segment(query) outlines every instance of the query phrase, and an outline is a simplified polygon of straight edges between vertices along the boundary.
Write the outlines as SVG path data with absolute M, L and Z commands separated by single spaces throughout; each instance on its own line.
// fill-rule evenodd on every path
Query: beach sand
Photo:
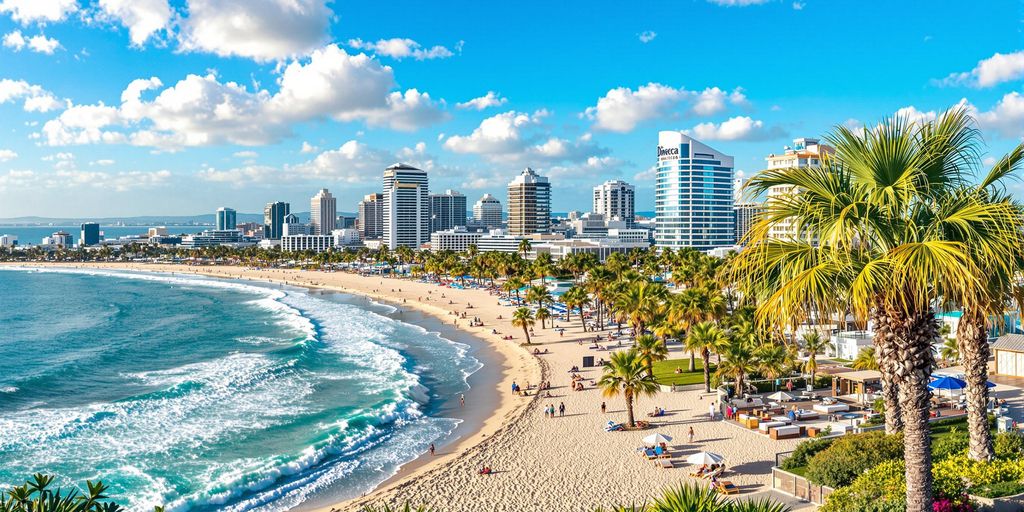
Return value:
M 776 452 L 792 451 L 802 439 L 772 441 L 765 436 L 730 423 L 708 420 L 708 407 L 715 397 L 700 390 L 662 393 L 638 399 L 635 410 L 638 420 L 657 406 L 666 409 L 668 415 L 655 419 L 651 431 L 606 433 L 602 428 L 608 421 L 625 422 L 625 405 L 622 397 L 606 398 L 589 384 L 585 391 L 571 391 L 569 368 L 582 365 L 582 356 L 608 357 L 609 352 L 589 349 L 582 339 L 593 340 L 594 333 L 583 333 L 578 317 L 569 322 L 559 319 L 555 323 L 567 329 L 562 337 L 556 330 L 535 325 L 533 343 L 548 354 L 533 356 L 533 347 L 521 347 L 525 333 L 510 324 L 513 308 L 498 305 L 498 298 L 484 290 L 457 290 L 409 280 L 360 276 L 350 273 L 227 267 L 114 263 L 65 264 L 64 266 L 159 271 L 272 281 L 302 286 L 319 287 L 376 298 L 431 314 L 448 323 L 455 321 L 452 310 L 481 318 L 484 327 L 468 328 L 468 320 L 458 320 L 457 327 L 472 333 L 489 343 L 504 361 L 498 386 L 501 398 L 494 411 L 476 433 L 463 432 L 459 440 L 435 456 L 422 458 L 364 497 L 335 505 L 330 509 L 358 511 L 363 505 L 428 505 L 436 511 L 591 511 L 600 506 L 640 504 L 658 496 L 664 488 L 686 482 L 703 482 L 688 476 L 694 467 L 685 464 L 685 456 L 703 450 L 723 455 L 730 471 L 723 477 L 741 488 L 741 497 L 768 490 Z M 673 469 L 663 469 L 635 453 L 643 437 L 655 431 L 672 436 Z M 551 382 L 551 398 L 522 397 L 511 394 L 512 382 L 535 385 L 543 379 Z M 565 417 L 546 418 L 542 411 L 547 405 L 566 404 Z M 590 368 L 580 372 L 588 381 L 601 376 L 598 368 Z M 685 357 L 677 346 L 672 348 L 669 358 Z M 694 444 L 687 443 L 687 431 L 692 426 L 695 432 Z M 469 394 L 466 407 L 491 407 L 495 404 L 473 404 Z M 494 475 L 478 475 L 482 466 L 492 467 Z M 607 413 L 600 413 L 601 402 L 607 403 Z M 515 337 L 511 342 L 500 337 L 510 334 Z

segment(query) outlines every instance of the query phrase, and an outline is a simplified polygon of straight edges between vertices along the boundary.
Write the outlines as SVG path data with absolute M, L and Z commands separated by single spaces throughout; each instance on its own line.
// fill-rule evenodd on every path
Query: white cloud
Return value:
M 348 44 L 351 48 L 368 51 L 381 55 L 397 59 L 412 58 L 419 60 L 446 58 L 452 57 L 454 53 L 446 47 L 438 45 L 428 48 L 424 47 L 419 43 L 409 38 L 393 38 L 389 39 L 382 39 L 375 42 L 365 41 L 358 39 L 349 39 Z M 461 49 L 461 42 L 456 46 L 457 50 Z
M 486 95 L 469 100 L 461 103 L 457 103 L 456 107 L 460 109 L 471 109 L 480 111 L 492 107 L 504 105 L 508 101 L 508 99 L 493 91 L 488 91 Z
M 981 111 L 972 105 L 968 106 L 969 112 L 973 114 L 982 129 L 994 131 L 1005 137 L 1017 139 L 1024 138 L 1024 96 L 1015 90 L 1003 96 L 1000 100 L 991 110 Z
M 227 143 L 253 146 L 271 143 L 291 134 L 292 124 L 330 117 L 339 121 L 361 121 L 370 125 L 410 131 L 445 118 L 443 104 L 414 89 L 389 92 L 395 82 L 390 68 L 365 55 L 349 55 L 336 46 L 332 45 L 312 53 L 308 62 L 295 61 L 283 70 L 276 95 L 264 90 L 250 91 L 246 86 L 231 82 L 222 83 L 214 74 L 188 76 L 172 86 L 161 91 L 151 100 L 143 99 L 144 92 L 161 88 L 163 84 L 156 78 L 134 80 L 123 90 L 120 107 L 108 107 L 102 104 L 71 107 L 57 118 L 46 123 L 42 131 L 50 145 L 108 142 L 123 142 L 166 149 Z M 89 119 L 81 119 L 78 112 L 92 109 L 95 116 Z
M 983 159 L 982 163 L 984 166 L 991 167 L 995 165 L 998 161 L 997 157 L 991 156 L 987 156 Z
M 59 40 L 49 38 L 42 34 L 26 38 L 20 30 L 15 30 L 3 36 L 3 45 L 16 51 L 20 51 L 26 47 L 33 51 L 38 53 L 53 54 L 60 46 Z
M 653 31 L 648 30 L 638 34 L 638 39 L 643 43 L 648 43 L 652 41 L 657 37 L 657 33 Z
M 247 150 L 245 151 L 240 151 L 233 153 L 233 156 L 237 158 L 250 159 L 259 157 L 258 153 L 254 151 Z
M 740 141 L 763 140 L 785 135 L 783 131 L 778 128 L 770 129 L 766 128 L 761 120 L 754 120 L 746 116 L 737 116 L 718 124 L 710 122 L 698 124 L 686 132 L 698 139 L 707 140 Z
M 300 152 L 305 154 L 308 153 L 313 153 L 319 151 L 319 148 L 305 141 L 302 144 Z
M 222 56 L 235 56 L 251 58 L 257 61 L 270 61 L 305 55 L 321 45 L 327 38 L 328 25 L 334 13 L 326 6 L 327 0 L 190 0 L 188 4 L 188 16 L 181 21 L 180 45 L 183 50 L 207 52 Z
M 61 21 L 78 9 L 76 0 L 0 0 L 0 13 L 8 13 L 14 21 L 24 24 L 54 22 Z
M 792 8 L 795 10 L 803 10 L 806 4 L 804 2 L 794 1 L 792 4 Z
M 607 177 L 620 174 L 620 167 L 625 163 L 616 158 L 609 156 L 597 157 L 599 156 L 589 156 L 578 165 L 560 166 L 553 166 L 548 169 L 547 174 L 549 178 L 560 181 L 569 180 L 585 180 L 589 183 L 594 181 L 595 176 Z
M 443 148 L 453 152 L 465 154 L 477 154 L 490 161 L 524 165 L 538 165 L 546 163 L 585 161 L 589 156 L 602 156 L 608 151 L 596 145 L 588 133 L 574 140 L 556 137 L 539 130 L 543 119 L 550 114 L 542 109 L 532 114 L 511 111 L 495 115 L 486 119 L 468 135 L 452 135 L 443 142 Z
M 30 84 L 22 80 L 0 79 L 0 104 L 18 100 L 23 100 L 23 110 L 31 112 L 47 112 L 62 107 L 62 102 L 56 98 L 53 94 L 37 85 Z
M 139 46 L 144 44 L 159 31 L 167 29 L 172 19 L 172 10 L 166 0 L 100 0 L 99 5 L 105 15 L 117 21 L 129 30 L 129 35 L 132 45 Z
M 6 162 L 14 159 L 18 157 L 18 155 L 15 151 L 8 149 L 0 149 L 0 162 Z
M 941 85 L 965 85 L 982 88 L 991 87 L 999 84 L 1024 78 L 1024 50 L 1006 54 L 996 53 L 991 57 L 979 61 L 976 67 L 968 72 L 953 73 L 936 82 Z
M 88 164 L 91 166 L 104 166 L 104 167 L 112 165 L 116 163 L 114 159 L 100 159 L 98 160 L 92 161 Z
M 728 103 L 743 106 L 750 105 L 741 87 L 729 93 L 717 87 L 710 87 L 700 91 L 690 91 L 683 88 L 675 88 L 652 82 L 635 90 L 625 87 L 610 90 L 606 95 L 598 99 L 596 106 L 587 108 L 582 116 L 595 121 L 594 125 L 596 129 L 618 132 L 629 132 L 642 122 L 654 119 L 674 117 L 678 115 L 677 107 L 685 102 L 692 103 L 689 113 L 700 116 L 709 116 L 724 111 Z
M 633 180 L 635 182 L 643 182 L 655 180 L 657 175 L 657 168 L 653 166 L 634 175 Z

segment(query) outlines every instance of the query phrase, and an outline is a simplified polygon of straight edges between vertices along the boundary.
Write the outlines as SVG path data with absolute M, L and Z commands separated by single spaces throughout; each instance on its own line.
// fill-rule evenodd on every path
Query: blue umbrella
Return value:
M 953 377 L 945 376 L 932 381 L 928 386 L 929 389 L 934 390 L 960 390 L 966 388 L 966 383 L 962 380 Z

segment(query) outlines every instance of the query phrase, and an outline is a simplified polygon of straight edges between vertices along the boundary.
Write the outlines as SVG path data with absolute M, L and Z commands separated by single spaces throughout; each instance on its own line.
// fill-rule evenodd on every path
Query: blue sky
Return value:
M 553 177 L 555 210 L 588 209 L 593 185 L 618 177 L 638 185 L 638 210 L 653 210 L 652 158 L 658 129 L 682 129 L 735 158 L 737 169 L 751 175 L 794 137 L 819 136 L 837 124 L 863 125 L 902 109 L 906 115 L 928 117 L 964 100 L 976 115 L 991 157 L 1007 151 L 1024 137 L 1024 51 L 1022 2 L 906 2 L 702 0 L 667 2 L 445 2 L 327 3 L 315 0 L 0 0 L 0 216 L 111 216 L 206 213 L 222 205 L 254 213 L 270 200 L 286 200 L 302 211 L 316 190 L 325 186 L 339 197 L 339 210 L 353 211 L 359 197 L 379 189 L 382 167 L 403 160 L 429 170 L 432 190 L 457 189 L 474 201 L 488 191 L 504 201 L 506 183 L 527 164 Z

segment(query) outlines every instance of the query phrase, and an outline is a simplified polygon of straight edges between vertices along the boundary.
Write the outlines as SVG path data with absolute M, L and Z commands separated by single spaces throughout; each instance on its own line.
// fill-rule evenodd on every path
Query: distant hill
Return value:
M 87 222 L 96 222 L 104 226 L 118 225 L 133 226 L 160 226 L 213 225 L 215 221 L 215 213 L 189 216 L 143 216 L 88 218 L 60 217 L 45 217 L 31 216 L 8 218 L 0 218 L 0 226 L 14 226 L 52 225 L 59 226 L 75 225 Z M 237 223 L 255 222 L 259 223 L 263 222 L 263 213 L 246 213 L 238 212 L 237 217 Z M 302 222 L 309 222 L 309 212 L 295 212 Z M 343 212 L 338 212 L 339 215 L 355 216 L 355 213 Z

